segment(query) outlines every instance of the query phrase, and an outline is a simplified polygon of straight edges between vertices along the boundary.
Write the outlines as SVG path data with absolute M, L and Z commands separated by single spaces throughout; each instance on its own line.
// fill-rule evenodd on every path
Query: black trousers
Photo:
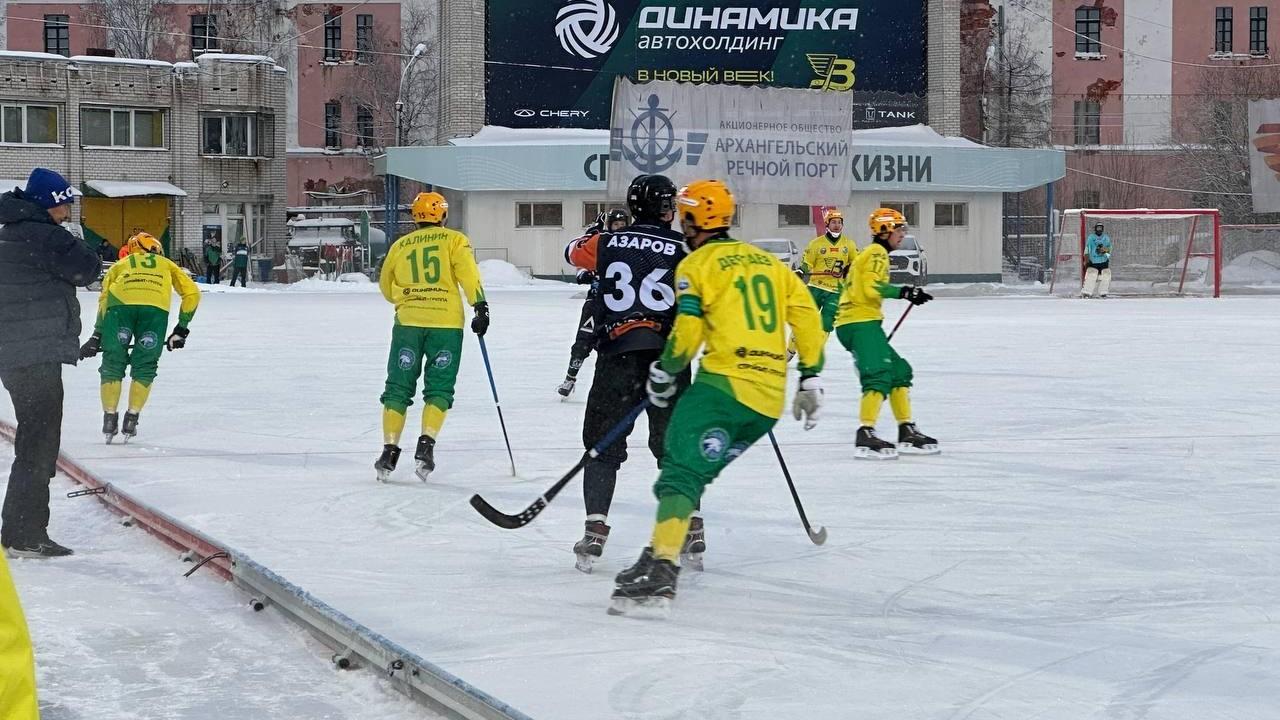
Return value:
M 60 444 L 63 404 L 62 366 L 57 363 L 46 363 L 21 368 L 0 370 L 0 379 L 10 395 L 17 419 L 15 455 L 4 500 L 0 529 L 0 541 L 7 547 L 46 539 L 49 516 L 49 482 L 55 473 Z
M 651 364 L 661 356 L 660 348 L 599 356 L 596 361 L 594 377 L 586 408 L 583 431 L 584 447 L 591 449 L 636 406 L 646 397 L 645 388 Z M 607 514 L 614 494 L 617 470 L 627 458 L 627 439 L 634 426 L 627 427 L 618 440 L 584 467 L 584 499 L 587 515 Z M 673 398 L 667 408 L 649 407 L 647 413 L 649 428 L 649 449 L 661 466 L 665 437 L 675 403 Z M 681 391 L 690 384 L 691 371 L 685 370 L 676 380 Z
M 598 342 L 598 337 L 596 331 L 594 317 L 597 298 L 589 296 L 582 306 L 578 328 L 571 350 L 570 364 L 567 373 L 569 377 L 576 378 L 582 364 L 595 348 Z
M 231 278 L 230 285 L 234 286 L 238 278 L 240 281 L 242 287 L 247 287 L 246 283 L 247 279 L 247 267 L 242 268 L 240 267 L 233 267 L 233 272 Z
M 206 263 L 206 272 L 205 276 L 208 283 L 215 284 L 220 284 L 220 265 L 216 264 Z

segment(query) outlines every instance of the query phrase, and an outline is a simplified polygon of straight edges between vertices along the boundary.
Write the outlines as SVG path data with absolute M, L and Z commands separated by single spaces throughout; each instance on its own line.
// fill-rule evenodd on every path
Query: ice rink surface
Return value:
M 187 350 L 166 354 L 134 444 L 103 446 L 95 361 L 68 370 L 63 450 L 100 476 L 265 564 L 350 616 L 538 719 L 581 719 L 1188 720 L 1273 718 L 1280 703 L 1280 548 L 1280 396 L 1272 379 L 1280 346 L 1280 298 L 1067 300 L 1039 297 L 943 298 L 915 310 L 893 342 L 916 369 L 916 419 L 945 449 L 941 456 L 885 462 L 854 461 L 850 455 L 859 390 L 849 355 L 830 338 L 823 419 L 813 432 L 786 418 L 776 432 L 811 519 L 831 533 L 825 547 L 808 543 L 768 443 L 746 452 L 710 489 L 704 501 L 707 530 L 706 572 L 685 572 L 670 620 L 659 622 L 606 616 L 613 574 L 632 562 L 652 529 L 654 463 L 637 428 L 610 519 L 614 533 L 594 575 L 575 572 L 571 547 L 582 531 L 580 484 L 574 483 L 533 525 L 513 532 L 487 525 L 466 503 L 475 490 L 506 512 L 522 510 L 577 459 L 590 360 L 576 396 L 562 404 L 557 395 L 580 306 L 576 286 L 490 288 L 493 324 L 487 339 L 519 471 L 512 479 L 477 344 L 468 332 L 456 401 L 437 446 L 438 469 L 428 485 L 414 479 L 409 458 L 420 402 L 412 407 L 401 468 L 388 486 L 373 481 L 391 310 L 372 286 L 345 293 L 227 292 L 207 295 L 192 325 Z M 324 657 L 276 618 L 216 619 L 222 612 L 246 613 L 236 592 L 211 580 L 182 581 L 168 550 L 148 540 L 126 544 L 104 511 L 64 497 L 64 481 L 55 481 L 53 537 L 77 548 L 77 558 L 50 564 L 14 563 L 40 652 L 42 688 L 67 717 L 97 717 L 92 699 L 116 693 L 109 707 L 173 707 L 144 717 L 195 718 L 204 693 L 225 708 L 238 694 L 266 709 L 295 695 L 326 709 L 306 717 L 401 717 L 407 711 L 369 678 L 345 680 L 392 709 L 372 715 L 341 710 Z M 162 651 L 189 660 L 179 689 L 149 694 L 117 668 L 134 632 L 175 638 Z M 211 646 L 234 663 L 252 657 L 293 679 L 264 687 L 220 673 Z M 142 598 L 167 608 L 193 604 L 215 619 L 183 619 L 163 610 L 115 632 L 100 629 Z M 110 683 L 81 691 L 60 678 L 82 663 L 100 663 Z M 68 612 L 79 581 L 108 601 Z M 180 628 L 226 628 L 200 641 L 179 642 Z M 891 439 L 896 431 L 886 406 L 879 431 Z M 96 297 L 80 295 L 88 328 Z M 886 302 L 891 324 L 906 304 Z

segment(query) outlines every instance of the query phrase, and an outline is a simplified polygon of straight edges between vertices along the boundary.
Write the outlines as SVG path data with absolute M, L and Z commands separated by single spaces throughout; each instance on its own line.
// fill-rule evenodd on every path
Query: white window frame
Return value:
M 917 201 L 903 201 L 888 200 L 880 202 L 879 207 L 896 210 L 903 215 L 909 227 L 919 227 L 919 207 L 920 203 Z
M 784 228 L 811 227 L 815 224 L 812 219 L 812 210 L 810 206 L 804 205 L 779 204 L 777 207 L 777 227 L 780 229 Z M 790 222 L 783 210 L 784 206 L 786 208 L 803 208 L 805 213 L 805 220 L 800 223 Z
M 167 112 L 163 109 L 151 108 L 139 108 L 103 105 L 81 105 L 81 147 L 87 149 L 133 150 L 150 151 L 167 151 L 168 133 L 166 123 Z M 111 144 L 85 144 L 83 126 L 83 114 L 87 111 L 108 112 L 111 140 Z M 159 146 L 134 146 L 135 118 L 137 113 L 146 113 L 158 116 L 161 130 L 161 141 Z M 128 113 L 129 119 L 127 134 L 128 144 L 115 143 L 115 113 Z
M 563 229 L 564 217 L 564 202 L 558 201 L 518 201 L 514 204 L 515 212 L 515 228 L 518 230 L 532 230 Z M 561 217 L 560 224 L 556 225 L 540 225 L 535 223 L 534 205 L 554 205 L 559 207 Z M 520 218 L 522 206 L 529 206 L 529 212 L 530 224 L 526 225 L 520 225 Z
M 60 118 L 61 110 L 59 105 L 39 103 L 0 102 L 0 146 L 8 146 L 63 147 L 59 141 L 61 135 Z M 52 110 L 55 116 L 54 123 L 55 138 L 53 142 L 29 142 L 31 124 L 28 110 L 33 107 Z M 4 130 L 4 120 L 7 111 L 15 108 L 21 108 L 22 126 L 22 139 L 17 142 L 7 142 L 3 140 L 6 134 Z
M 963 229 L 968 227 L 969 211 L 969 203 L 962 201 L 938 201 L 934 203 L 934 225 L 935 229 Z M 943 223 L 939 221 L 939 209 L 945 206 L 948 207 L 951 221 L 947 223 Z M 963 208 L 963 221 L 959 223 L 954 222 L 955 218 L 955 207 Z
M 203 157 L 258 159 L 265 157 L 261 153 L 260 138 L 258 138 L 258 126 L 262 119 L 261 115 L 254 113 L 222 112 L 209 112 L 200 114 L 199 137 L 199 147 Z M 242 118 L 246 120 L 247 128 L 246 136 L 247 140 L 247 154 L 243 155 L 227 153 L 227 125 L 226 120 L 230 118 Z M 212 119 L 221 119 L 221 152 L 217 153 L 206 152 L 204 145 L 205 137 L 205 123 Z

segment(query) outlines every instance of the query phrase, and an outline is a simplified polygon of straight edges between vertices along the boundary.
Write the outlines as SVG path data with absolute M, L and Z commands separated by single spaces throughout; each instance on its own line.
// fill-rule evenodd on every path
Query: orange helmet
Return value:
M 844 220 L 843 213 L 836 208 L 828 208 L 823 213 L 823 221 L 824 225 L 829 224 L 831 220 L 838 219 Z
M 681 189 L 676 199 L 676 204 L 683 227 L 705 231 L 725 229 L 731 227 L 736 207 L 735 199 L 726 185 L 719 180 L 698 180 Z
M 876 236 L 890 233 L 895 230 L 901 228 L 905 229 L 908 225 L 906 219 L 899 211 L 888 208 L 879 208 L 870 215 L 868 223 L 872 234 Z
M 447 216 L 448 204 L 444 196 L 436 192 L 426 192 L 417 194 L 411 206 L 411 213 L 415 222 L 424 223 L 442 224 Z
M 139 253 L 150 253 L 163 255 L 163 248 L 161 243 L 153 236 L 145 232 L 139 232 L 128 239 L 127 246 L 130 254 Z

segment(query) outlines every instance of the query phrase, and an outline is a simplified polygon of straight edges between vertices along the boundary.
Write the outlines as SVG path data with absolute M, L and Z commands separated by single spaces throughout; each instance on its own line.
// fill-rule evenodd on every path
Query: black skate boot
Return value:
M 577 379 L 571 376 L 566 376 L 565 380 L 558 386 L 557 391 L 560 396 L 564 399 L 568 399 L 569 397 L 574 391 Z
M 893 444 L 885 441 L 876 436 L 874 428 L 867 426 L 862 426 L 857 430 L 855 449 L 855 457 L 863 459 L 886 460 L 893 460 L 898 458 L 897 450 Z
M 690 517 L 690 523 L 681 554 L 681 565 L 692 570 L 696 570 L 700 572 L 704 569 L 702 556 L 706 549 L 703 519 L 698 514 Z
M 140 414 L 132 412 L 126 412 L 124 416 L 121 430 L 126 444 L 137 434 L 137 426 Z
M 608 613 L 612 615 L 634 614 L 643 616 L 664 617 L 669 613 L 670 602 L 675 596 L 678 576 L 680 568 L 669 561 L 654 558 L 651 548 L 646 548 L 635 565 L 619 574 Z
M 104 412 L 102 433 L 103 432 L 105 438 L 106 444 L 111 444 L 115 435 L 119 433 L 119 417 L 117 412 Z
M 401 448 L 392 444 L 385 444 L 379 459 L 375 462 L 374 466 L 377 473 L 377 480 L 384 483 L 388 481 L 391 474 L 395 469 L 401 454 Z
M 415 461 L 416 473 L 420 480 L 424 482 L 428 480 L 430 474 L 435 468 L 433 452 L 435 444 L 435 439 L 427 435 L 422 435 L 418 440 L 415 455 Z
M 900 454 L 932 455 L 940 453 L 937 440 L 921 433 L 913 422 L 899 424 L 897 449 Z
M 592 573 L 594 561 L 602 556 L 603 548 L 607 540 L 611 528 L 603 520 L 587 520 L 585 524 L 584 537 L 575 544 L 573 549 L 576 557 L 576 569 L 585 573 Z

